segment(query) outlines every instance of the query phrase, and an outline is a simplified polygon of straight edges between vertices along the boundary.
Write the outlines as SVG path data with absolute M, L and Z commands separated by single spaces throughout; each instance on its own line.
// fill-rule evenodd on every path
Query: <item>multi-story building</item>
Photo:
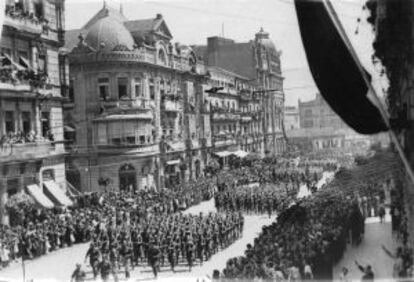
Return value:
M 208 148 L 211 144 L 209 105 L 206 98 L 207 80 L 204 65 L 199 62 L 190 47 L 171 43 L 172 35 L 162 15 L 158 14 L 154 19 L 132 20 L 125 19 L 123 13 L 105 5 L 82 29 L 67 32 L 67 47 L 69 51 L 71 88 L 65 108 L 65 123 L 75 130 L 71 156 L 67 160 L 67 172 L 71 183 L 83 190 L 96 190 L 104 187 L 125 190 L 133 190 L 169 186 L 201 176 L 208 159 Z
M 262 132 L 262 124 L 260 120 L 261 104 L 259 99 L 252 97 L 255 87 L 249 79 L 232 72 L 216 67 L 207 67 L 209 74 L 209 85 L 213 88 L 220 88 L 221 90 L 209 93 L 209 100 L 211 112 L 211 125 L 213 136 L 214 151 L 220 155 L 226 155 L 225 151 L 229 153 L 239 150 L 246 152 L 254 152 L 262 154 L 264 149 L 263 142 L 263 138 L 259 139 L 259 133 Z
M 298 108 L 294 106 L 285 106 L 284 111 L 284 127 L 286 131 L 292 130 L 300 128 L 300 125 L 299 112 Z
M 42 201 L 44 197 L 43 192 L 44 184 L 52 185 L 51 189 L 66 189 L 66 179 L 65 175 L 62 112 L 62 94 L 67 84 L 67 64 L 62 52 L 64 29 L 64 0 L 35 1 L 31 0 L 7 0 L 4 23 L 0 44 L 2 64 L 0 74 L 0 138 L 1 142 L 0 155 L 0 212 L 3 222 L 7 222 L 5 205 L 9 196 L 25 191 L 31 193 L 40 204 L 49 204 L 51 201 Z
M 255 99 L 260 99 L 261 112 L 260 119 L 262 128 L 258 134 L 258 138 L 263 139 L 263 152 L 267 155 L 272 155 L 284 152 L 286 148 L 286 141 L 284 137 L 282 124 L 283 120 L 284 97 L 283 86 L 283 78 L 281 73 L 280 54 L 268 34 L 261 29 L 255 36 L 255 39 L 249 42 L 242 43 L 238 43 L 230 39 L 219 37 L 211 37 L 207 39 L 207 45 L 192 46 L 199 58 L 200 56 L 209 67 L 216 67 L 230 71 L 242 77 L 246 82 L 250 82 L 256 84 Z
M 412 44 L 414 37 L 414 27 L 413 23 L 414 15 L 414 2 L 401 0 L 390 1 L 380 0 L 370 0 L 365 3 L 372 16 L 367 19 L 374 27 L 376 33 L 374 46 L 375 56 L 373 60 L 375 64 L 384 66 L 383 74 L 386 74 L 389 80 L 389 88 L 386 94 L 386 99 L 392 123 L 392 129 L 397 136 L 398 140 L 402 146 L 406 157 L 412 170 L 414 169 L 414 136 L 413 132 L 414 116 L 414 94 L 412 86 L 414 74 L 414 45 Z M 408 217 L 406 222 L 408 237 L 408 243 L 412 248 L 414 245 L 414 184 L 406 170 L 405 175 L 398 181 L 402 183 L 401 187 L 403 194 L 404 206 L 403 208 Z
M 348 127 L 334 111 L 330 107 L 327 103 L 319 93 L 317 93 L 316 98 L 310 101 L 303 102 L 299 100 L 298 103 L 300 123 L 300 127 L 309 129 L 314 128 L 320 129 L 321 128 L 342 129 L 347 129 Z
M 371 145 L 383 139 L 385 144 L 387 140 L 380 135 L 372 137 L 358 134 L 343 122 L 341 118 L 334 112 L 318 92 L 315 99 L 305 102 L 298 101 L 299 106 L 298 109 L 292 106 L 292 110 L 285 109 L 285 123 L 286 133 L 290 143 L 305 151 L 336 150 L 341 150 L 354 153 L 362 153 L 368 150 Z M 288 128 L 287 124 L 289 113 L 292 118 L 296 116 L 299 121 L 299 127 L 292 126 Z

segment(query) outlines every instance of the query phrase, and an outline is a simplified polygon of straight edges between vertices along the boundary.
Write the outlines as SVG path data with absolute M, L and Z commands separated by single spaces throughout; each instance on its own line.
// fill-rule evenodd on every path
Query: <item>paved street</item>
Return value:
M 385 245 L 389 250 L 394 251 L 396 247 L 396 244 L 391 235 L 391 224 L 389 215 L 386 219 L 387 223 L 383 224 L 379 223 L 378 218 L 367 218 L 365 226 L 365 235 L 361 244 L 357 247 L 348 246 L 348 248 L 342 260 L 334 269 L 334 278 L 338 280 L 342 267 L 347 267 L 349 271 L 349 278 L 353 280 L 360 280 L 362 276 L 362 272 L 357 268 L 354 262 L 356 260 L 363 265 L 371 265 L 375 274 L 375 278 L 380 280 L 389 281 L 392 276 L 393 263 L 393 259 L 387 256 L 380 246 Z
M 195 281 L 194 277 L 206 277 L 206 275 L 211 275 L 214 269 L 223 269 L 228 259 L 232 257 L 242 255 L 248 243 L 253 243 L 254 238 L 260 233 L 262 226 L 270 224 L 276 217 L 270 219 L 266 216 L 245 216 L 245 229 L 243 233 L 243 237 L 226 249 L 216 254 L 207 262 L 201 266 L 197 265 L 190 274 L 187 267 L 183 264 L 178 266 L 174 275 L 167 266 L 161 268 L 158 280 L 162 282 L 163 278 L 174 276 L 174 281 Z M 44 257 L 31 261 L 25 262 L 26 274 L 26 280 L 59 281 L 68 281 L 76 263 L 82 262 L 89 244 L 82 244 L 74 247 L 61 250 L 52 253 Z M 22 268 L 21 264 L 15 264 L 5 269 L 0 271 L 0 280 L 5 279 L 7 280 L 22 281 Z M 140 281 L 151 280 L 153 276 L 150 267 L 141 267 L 135 269 L 132 273 L 133 281 Z M 211 211 L 215 211 L 214 204 L 214 200 L 202 203 L 189 209 L 185 213 L 199 214 L 199 212 L 207 213 Z M 125 277 L 121 272 L 120 276 L 121 280 Z M 92 275 L 88 273 L 88 278 Z
M 172 273 L 168 266 L 162 267 L 159 276 L 159 281 L 168 277 L 170 282 L 173 275 L 175 281 L 195 281 L 194 277 L 205 277 L 212 274 L 214 269 L 222 270 L 225 266 L 228 259 L 232 257 L 243 255 L 246 245 L 253 242 L 260 232 L 263 226 L 271 224 L 275 220 L 275 216 L 269 219 L 267 216 L 261 216 L 245 215 L 245 227 L 242 238 L 226 249 L 214 255 L 209 261 L 204 263 L 202 266 L 198 265 L 193 268 L 192 272 L 189 272 L 187 266 L 183 263 L 176 268 L 176 273 Z M 74 268 L 76 263 L 82 263 L 89 244 L 82 244 L 69 248 L 59 250 L 41 258 L 25 262 L 26 280 L 66 281 L 68 280 Z M 22 265 L 16 263 L 5 269 L 0 271 L 0 279 L 22 281 Z M 214 205 L 214 199 L 212 199 L 190 208 L 183 213 L 188 214 L 198 214 L 202 211 L 205 215 L 210 212 L 216 212 Z M 138 267 L 132 273 L 133 281 L 140 281 L 151 280 L 153 276 L 150 267 Z M 298 198 L 310 195 L 306 186 L 302 186 L 298 195 Z M 318 187 L 329 179 L 331 173 L 324 173 L 323 177 L 318 185 Z M 121 280 L 125 277 L 123 273 L 120 273 Z M 90 272 L 87 277 L 92 277 Z M 89 267 L 85 268 L 90 271 Z

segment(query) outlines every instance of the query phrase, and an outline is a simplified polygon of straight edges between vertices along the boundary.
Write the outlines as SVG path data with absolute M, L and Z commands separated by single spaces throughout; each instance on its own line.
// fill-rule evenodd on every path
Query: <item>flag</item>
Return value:
M 349 126 L 359 133 L 364 134 L 372 134 L 386 131 L 387 127 L 378 108 L 367 98 L 369 87 L 363 77 L 359 63 L 355 59 L 336 26 L 323 0 L 295 0 L 295 4 L 302 40 L 310 69 L 315 82 L 323 97 L 330 106 L 342 119 Z

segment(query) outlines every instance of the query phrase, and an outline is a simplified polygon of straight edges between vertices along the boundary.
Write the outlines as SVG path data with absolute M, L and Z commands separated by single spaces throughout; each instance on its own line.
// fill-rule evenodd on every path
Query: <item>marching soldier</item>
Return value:
M 150 266 L 151 266 L 154 276 L 154 278 L 158 278 L 159 264 L 160 251 L 158 246 L 156 242 L 154 241 L 152 241 L 149 246 L 148 251 L 148 261 Z
M 85 264 L 89 256 L 89 263 L 92 268 L 94 277 L 95 280 L 98 274 L 98 269 L 97 267 L 99 263 L 99 259 L 101 255 L 100 251 L 99 250 L 94 242 L 92 242 L 86 254 L 85 259 Z
M 191 271 L 193 266 L 194 252 L 194 246 L 192 238 L 190 238 L 186 244 L 186 253 L 187 261 L 189 268 L 190 273 Z

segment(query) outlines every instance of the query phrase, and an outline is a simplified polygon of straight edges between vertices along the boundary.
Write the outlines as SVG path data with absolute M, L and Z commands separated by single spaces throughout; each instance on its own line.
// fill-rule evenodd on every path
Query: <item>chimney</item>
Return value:
M 157 15 L 156 13 L 156 19 L 159 20 L 163 18 L 162 14 L 158 13 Z

